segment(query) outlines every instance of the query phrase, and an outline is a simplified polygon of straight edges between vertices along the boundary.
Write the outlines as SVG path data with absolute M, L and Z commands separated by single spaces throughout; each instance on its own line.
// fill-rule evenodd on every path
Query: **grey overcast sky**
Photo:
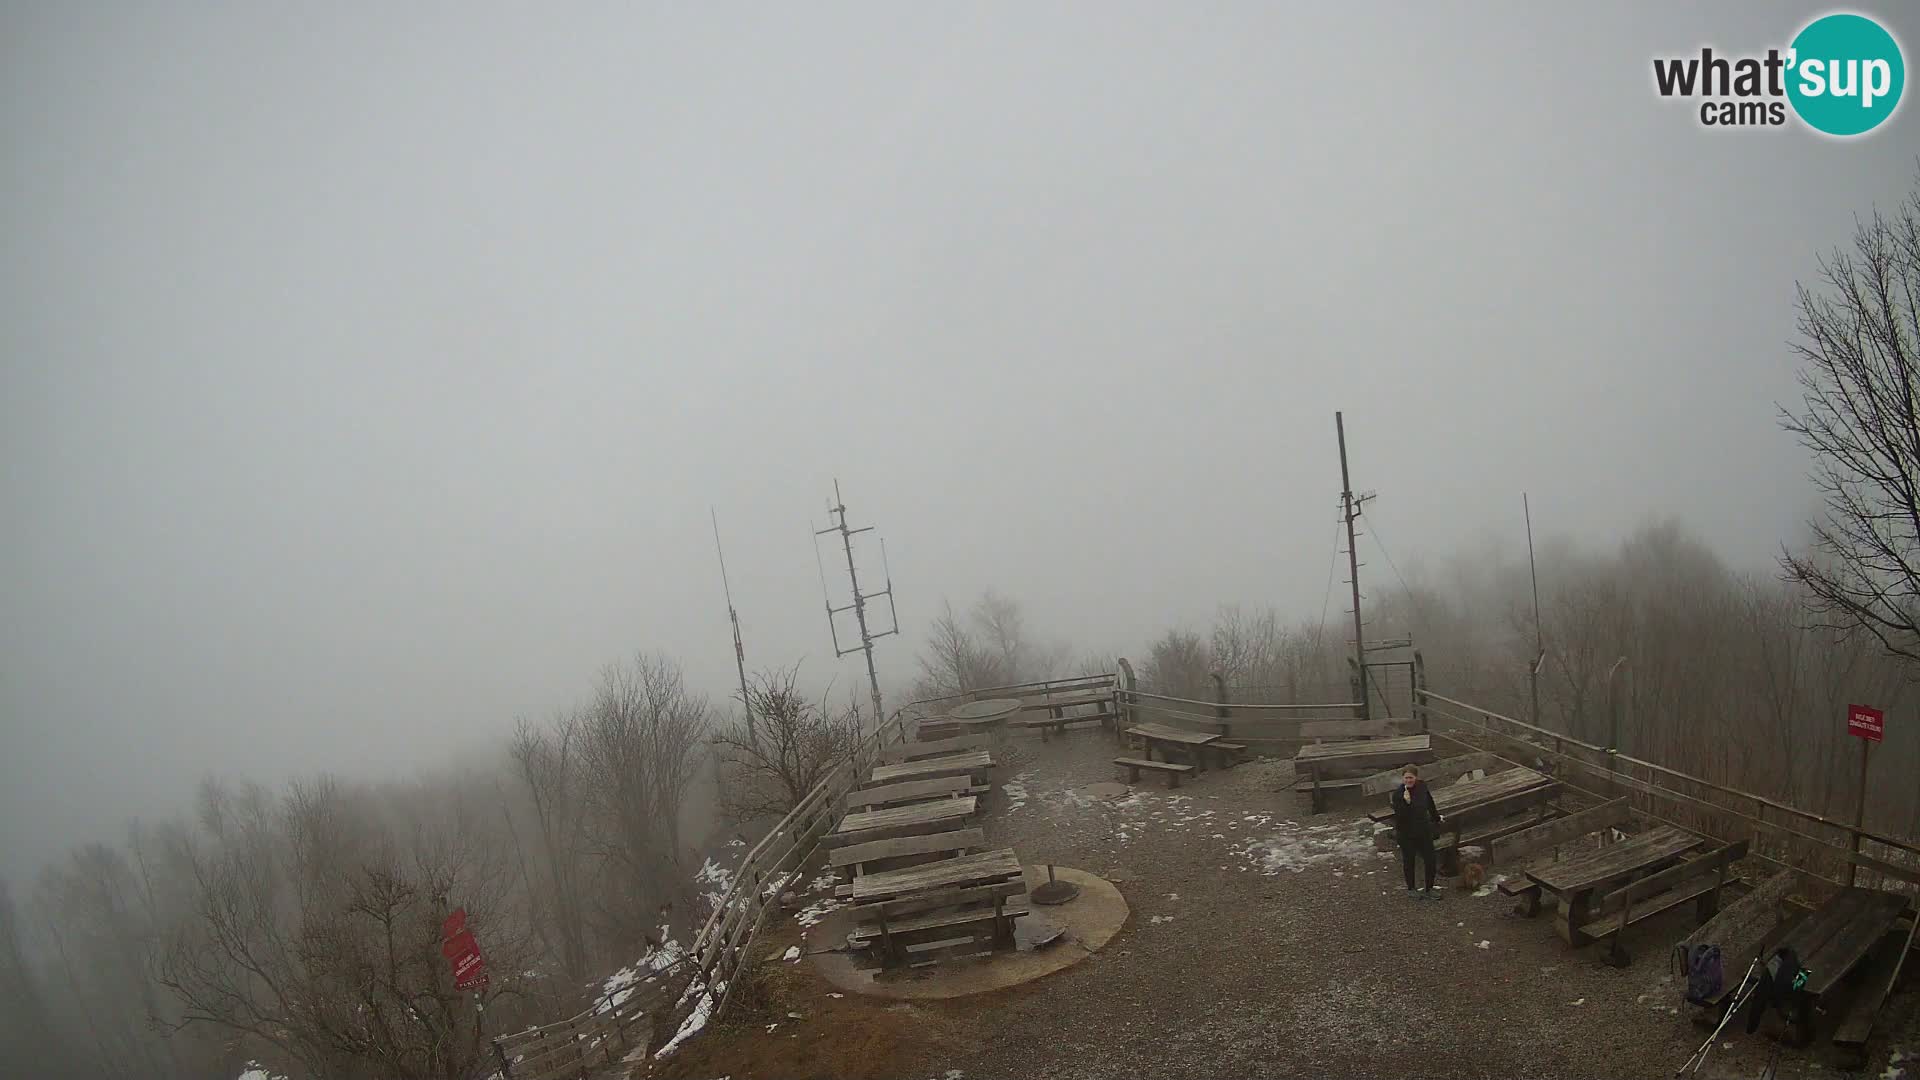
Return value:
M 809 537 L 839 476 L 856 517 L 886 535 L 905 638 L 881 645 L 883 673 L 902 682 L 931 613 L 994 587 L 1021 601 L 1036 629 L 1083 649 L 1129 650 L 1228 601 L 1312 614 L 1324 598 L 1338 490 L 1332 412 L 1346 410 L 1357 486 L 1381 492 L 1371 517 L 1401 567 L 1518 535 L 1524 489 L 1540 530 L 1606 544 L 1651 516 L 1677 514 L 1734 562 L 1763 564 L 1811 506 L 1801 454 L 1775 424 L 1775 403 L 1792 397 L 1792 288 L 1867 209 L 1896 203 L 1915 175 L 1915 105 L 1866 140 L 1828 141 L 1801 129 L 1716 133 L 1652 91 L 1652 56 L 1779 46 L 1819 8 L 1803 4 L 380 4 L 10 3 L 0 11 L 0 867 L 18 872 L 60 843 L 114 835 L 127 815 L 173 810 L 202 773 L 400 772 L 473 746 L 583 694 L 602 663 L 643 647 L 672 652 L 717 698 L 732 675 L 707 510 L 718 507 L 751 661 L 834 675 Z M 1920 43 L 1914 8 L 1869 4 L 1908 44 Z

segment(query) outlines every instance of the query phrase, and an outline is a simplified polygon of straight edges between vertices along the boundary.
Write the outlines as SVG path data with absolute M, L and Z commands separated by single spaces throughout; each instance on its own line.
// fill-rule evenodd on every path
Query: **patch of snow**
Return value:
M 245 1069 L 236 1080 L 287 1080 L 286 1076 L 279 1074 L 271 1074 L 256 1061 L 248 1061 Z
M 828 914 L 846 905 L 845 901 L 830 897 L 809 905 L 796 915 L 796 920 L 801 927 L 806 928 L 817 924 Z
M 782 954 L 782 960 L 792 962 L 796 962 L 800 959 L 801 951 L 798 946 L 791 946 Z
M 1167 894 L 1167 899 L 1171 901 L 1178 901 L 1180 898 L 1179 894 L 1176 892 Z
M 1888 1066 L 1879 1076 L 1879 1080 L 1904 1080 L 1907 1074 L 1902 1062 L 1916 1059 L 1902 1049 L 1895 1049 L 1890 1052 Z
M 732 883 L 732 872 L 708 858 L 694 877 L 694 881 L 697 886 L 705 886 L 702 896 L 708 903 L 710 910 L 718 910 L 725 902 Z
M 1302 827 L 1287 821 L 1278 830 L 1263 838 L 1249 838 L 1244 845 L 1234 849 L 1234 854 L 1247 860 L 1251 866 L 1270 876 L 1285 871 L 1299 873 L 1315 865 L 1352 865 L 1372 857 L 1387 857 L 1384 853 L 1375 852 L 1371 837 L 1356 834 L 1351 823 L 1334 823 Z
M 844 998 L 844 994 L 836 992 L 831 992 L 827 995 L 831 998 L 837 999 Z
M 729 841 L 726 846 L 732 848 L 747 847 L 745 840 L 737 838 Z
M 1476 943 L 1475 947 L 1482 950 L 1490 950 L 1490 940 L 1484 939 Z
M 708 1023 L 717 1004 L 719 994 L 724 993 L 726 985 L 724 981 L 712 988 L 700 990 L 694 1007 L 671 1039 L 654 1054 L 656 1061 L 668 1057 L 687 1039 L 701 1031 Z M 695 989 L 689 986 L 689 994 Z
M 1017 774 L 1002 783 L 1001 788 L 1008 800 L 1006 811 L 1011 812 L 1019 809 L 1025 805 L 1028 797 L 1026 782 L 1032 778 L 1032 771 L 1028 770 Z
M 1505 875 L 1497 875 L 1484 883 L 1470 895 L 1476 898 L 1482 898 L 1492 895 L 1496 890 L 1497 886 L 1506 880 Z
M 663 943 L 634 964 L 624 967 L 607 978 L 603 984 L 598 1011 L 604 1013 L 624 1003 L 641 983 L 685 958 L 686 950 L 680 943 L 669 936 L 669 927 L 664 923 L 660 928 L 660 936 Z
M 819 875 L 809 883 L 808 891 L 813 893 L 828 892 L 837 884 L 837 879 L 833 871 L 827 870 Z
M 1577 1007 L 1584 1005 L 1586 1000 L 1584 996 L 1567 1003 L 1571 1006 Z
M 1150 923 L 1156 925 L 1163 923 L 1169 923 L 1173 921 L 1175 917 L 1171 915 L 1159 915 L 1157 914 L 1150 917 Z

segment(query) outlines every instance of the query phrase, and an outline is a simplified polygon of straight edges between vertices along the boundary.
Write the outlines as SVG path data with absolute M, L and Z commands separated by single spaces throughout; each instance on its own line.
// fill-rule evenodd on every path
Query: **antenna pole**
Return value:
M 1359 698 L 1362 720 L 1370 719 L 1370 696 L 1367 690 L 1365 649 L 1358 570 L 1355 521 L 1359 515 L 1359 504 L 1351 487 L 1342 412 L 1336 411 L 1336 425 L 1342 480 L 1342 506 L 1348 542 L 1355 639 L 1354 645 L 1360 693 Z
M 1544 665 L 1545 654 L 1540 612 L 1537 573 L 1530 517 L 1530 507 L 1527 494 L 1523 492 L 1523 512 L 1525 516 L 1532 592 L 1536 632 L 1536 660 L 1531 666 L 1529 676 L 1532 715 L 1531 722 L 1537 728 L 1540 723 L 1538 677 Z
M 835 609 L 828 600 L 827 611 L 837 657 L 843 657 L 854 652 L 864 652 L 870 683 L 870 693 L 875 725 L 879 725 L 884 715 L 872 644 L 876 639 L 898 633 L 897 613 L 893 615 L 893 624 L 890 629 L 876 633 L 872 632 L 867 617 L 867 601 L 884 596 L 888 599 L 890 615 L 893 611 L 892 587 L 888 571 L 886 589 L 870 594 L 861 592 L 851 542 L 852 536 L 873 530 L 873 525 L 850 529 L 846 522 L 846 509 L 836 478 L 834 504 L 828 510 L 834 522 L 828 528 L 816 531 L 815 536 L 838 532 L 842 541 L 851 586 L 852 600 L 850 604 Z M 838 646 L 834 617 L 838 612 L 853 610 L 860 641 L 859 646 L 842 649 Z M 825 585 L 822 569 L 823 591 Z M 884 564 L 884 542 L 882 550 Z
M 732 632 L 742 702 L 750 743 L 757 745 L 757 725 L 750 698 L 744 663 L 744 652 L 740 624 L 732 600 L 717 523 L 717 512 L 710 506 L 710 512 L 722 578 Z

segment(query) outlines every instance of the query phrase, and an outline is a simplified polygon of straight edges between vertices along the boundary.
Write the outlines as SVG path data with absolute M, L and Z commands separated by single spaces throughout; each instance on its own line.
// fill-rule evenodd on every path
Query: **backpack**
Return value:
M 1765 963 L 1764 972 L 1756 991 L 1756 1003 L 1747 1023 L 1747 1032 L 1751 1034 L 1757 1030 L 1762 1017 L 1769 1008 L 1776 1008 L 1788 1015 L 1801 998 L 1801 993 L 1810 972 L 1802 967 L 1796 952 L 1791 947 L 1782 947 Z
M 1724 989 L 1724 974 L 1721 950 L 1717 944 L 1696 944 L 1690 948 L 1685 956 L 1686 978 L 1686 1000 L 1694 1005 L 1708 1006 L 1719 997 Z

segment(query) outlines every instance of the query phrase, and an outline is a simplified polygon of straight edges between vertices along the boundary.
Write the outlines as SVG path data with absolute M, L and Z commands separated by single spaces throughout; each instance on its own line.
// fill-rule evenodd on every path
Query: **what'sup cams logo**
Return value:
M 1785 49 L 1771 48 L 1762 56 L 1721 56 L 1708 46 L 1695 55 L 1653 59 L 1654 84 L 1661 98 L 1695 100 L 1700 125 L 1716 129 L 1784 127 L 1792 115 L 1817 132 L 1836 137 L 1861 136 L 1882 126 L 1896 111 L 1903 93 L 1905 72 L 1902 50 L 1890 32 L 1874 20 L 1858 14 L 1836 13 L 1815 19 L 1800 30 Z

